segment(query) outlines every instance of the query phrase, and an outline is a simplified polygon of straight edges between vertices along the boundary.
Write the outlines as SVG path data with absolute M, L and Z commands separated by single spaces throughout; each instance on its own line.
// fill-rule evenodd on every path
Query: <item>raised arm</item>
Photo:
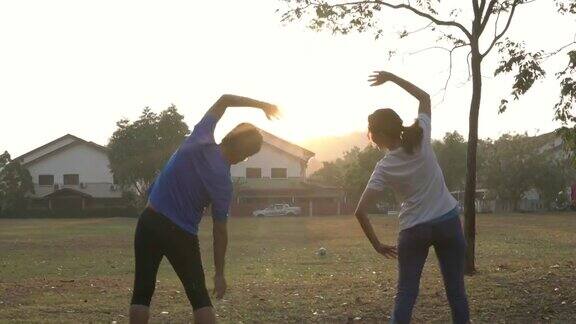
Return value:
M 371 82 L 371 86 L 377 86 L 385 83 L 389 81 L 396 84 L 416 98 L 419 102 L 419 108 L 418 113 L 423 113 L 428 114 L 431 118 L 431 104 L 430 95 L 426 92 L 405 79 L 403 79 L 392 73 L 384 71 L 375 71 L 373 75 L 371 75 L 368 81 Z
M 206 114 L 209 114 L 213 116 L 218 120 L 220 119 L 228 107 L 251 107 L 261 109 L 266 115 L 268 119 L 278 117 L 279 113 L 278 109 L 275 105 L 265 102 L 260 101 L 245 97 L 234 95 L 228 94 L 224 94 L 219 98 L 207 112 Z

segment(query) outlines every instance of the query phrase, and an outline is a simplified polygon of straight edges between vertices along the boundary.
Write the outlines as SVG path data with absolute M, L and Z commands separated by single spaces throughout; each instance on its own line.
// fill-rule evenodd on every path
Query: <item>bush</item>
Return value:
M 0 218 L 99 218 L 122 217 L 138 217 L 140 213 L 140 210 L 132 207 L 107 207 L 105 208 L 93 208 L 81 210 L 59 210 L 37 209 L 31 209 L 23 210 L 4 215 Z

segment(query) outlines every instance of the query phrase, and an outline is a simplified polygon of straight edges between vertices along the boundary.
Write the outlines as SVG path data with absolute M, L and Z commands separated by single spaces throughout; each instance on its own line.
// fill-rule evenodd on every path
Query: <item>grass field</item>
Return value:
M 223 301 L 214 301 L 219 317 L 223 323 L 285 323 L 289 322 L 356 323 L 386 323 L 393 303 L 396 278 L 396 262 L 382 258 L 370 249 L 353 217 L 331 217 L 256 219 L 231 219 L 230 224 L 230 243 L 227 261 L 227 276 L 230 290 Z M 0 223 L 0 321 L 49 322 L 126 322 L 126 312 L 131 293 L 133 266 L 132 241 L 136 219 L 82 219 L 12 220 L 2 219 Z M 480 215 L 478 219 L 477 254 L 478 274 L 466 279 L 474 323 L 536 323 L 541 322 L 576 323 L 576 214 Z M 191 310 L 179 281 L 165 259 L 161 266 L 153 306 L 153 322 L 186 322 L 191 320 Z M 422 281 L 420 294 L 414 314 L 414 323 L 445 323 L 451 320 L 434 254 L 431 250 Z M 201 244 L 209 288 L 212 286 L 211 224 L 207 219 L 202 225 Z M 393 243 L 397 234 L 396 218 L 388 216 L 374 216 L 375 227 L 385 242 Z M 324 258 L 314 254 L 321 245 L 328 250 Z

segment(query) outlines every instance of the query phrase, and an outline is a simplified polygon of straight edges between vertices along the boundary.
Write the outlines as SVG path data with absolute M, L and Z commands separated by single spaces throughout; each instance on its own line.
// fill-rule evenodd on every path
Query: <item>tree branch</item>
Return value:
M 412 31 L 405 31 L 405 36 L 406 36 L 417 33 L 424 30 L 428 29 L 433 23 L 432 21 L 425 26 Z
M 471 40 L 472 36 L 470 32 L 461 24 L 455 21 L 451 21 L 443 20 L 439 19 L 408 4 L 394 4 L 384 1 L 377 0 L 373 1 L 360 1 L 343 3 L 335 5 L 331 5 L 331 7 L 340 6 L 350 6 L 370 3 L 374 4 L 378 4 L 392 9 L 404 9 L 410 11 L 415 14 L 419 16 L 427 19 L 431 21 L 435 24 L 441 26 L 450 26 L 455 27 L 459 29 Z
M 421 11 L 409 5 L 403 4 L 394 5 L 386 2 L 380 1 L 375 1 L 383 5 L 395 9 L 405 9 L 411 11 L 415 14 L 422 17 L 426 18 L 433 22 L 437 25 L 446 26 L 451 26 L 459 28 L 470 40 L 472 37 L 471 33 L 461 24 L 457 22 L 453 21 L 444 21 L 434 17 L 427 13 Z
M 442 46 L 434 46 L 426 48 L 413 52 L 409 53 L 409 55 L 412 55 L 421 53 L 428 50 L 437 49 L 443 50 L 449 53 L 449 63 L 448 76 L 446 80 L 444 88 L 440 89 L 437 93 L 438 93 L 443 90 L 443 97 L 441 101 L 442 102 L 444 102 L 449 82 L 451 80 L 453 65 L 453 53 L 456 49 L 471 45 L 468 43 L 464 43 L 466 44 L 460 44 L 456 45 L 450 49 L 451 48 L 440 47 Z
M 517 7 L 521 2 L 521 0 L 515 0 L 512 6 L 512 8 L 505 27 L 504 28 L 493 40 L 489 47 L 481 56 L 483 58 L 487 55 L 501 38 L 502 38 L 509 28 L 511 24 L 515 11 Z
M 499 11 L 496 17 L 496 19 L 494 25 L 494 38 L 498 37 L 497 36 L 498 30 L 497 26 L 498 27 L 500 17 L 501 13 L 500 11 Z
M 443 50 L 450 53 L 451 49 L 445 47 L 439 46 L 432 46 L 430 47 L 424 48 L 413 52 L 407 53 L 410 55 L 420 54 L 421 53 L 429 50 L 436 49 Z M 467 43 L 466 45 L 468 45 Z
M 470 45 L 471 44 L 460 44 L 462 45 L 457 45 L 452 48 L 449 52 L 449 67 L 448 76 L 445 83 L 443 90 L 444 91 L 442 99 L 441 103 L 442 101 L 443 103 L 445 99 L 448 86 L 450 80 L 452 75 L 453 61 L 453 54 L 454 50 L 458 49 L 458 48 Z
M 576 44 L 576 40 L 573 41 L 561 47 L 554 51 L 550 52 L 543 56 L 543 59 L 547 59 L 551 57 L 556 55 L 565 49 L 571 46 Z
M 472 51 L 469 51 L 468 55 L 467 53 L 467 60 L 466 58 L 468 70 L 468 81 L 470 81 L 472 79 L 471 64 L 470 58 L 472 53 Z
M 480 7 L 478 3 L 478 0 L 472 0 L 472 5 L 475 16 L 477 16 L 478 13 L 480 9 Z
M 484 18 L 483 16 L 479 32 L 480 32 L 481 35 L 487 25 L 488 21 L 492 14 L 492 12 L 494 8 L 497 3 L 497 0 L 491 0 L 487 8 L 486 13 L 484 13 Z
M 576 44 L 576 40 L 574 41 L 572 41 L 572 42 L 565 45 L 556 50 L 549 53 L 548 54 L 546 57 L 555 55 L 561 52 L 571 46 L 575 44 Z
M 483 13 L 486 5 L 486 0 L 481 0 L 480 7 L 479 9 L 480 13 Z

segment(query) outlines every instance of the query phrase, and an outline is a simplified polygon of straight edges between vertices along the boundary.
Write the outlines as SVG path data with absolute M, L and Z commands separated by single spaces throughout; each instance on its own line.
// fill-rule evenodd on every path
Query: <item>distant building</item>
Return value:
M 122 197 L 122 193 L 114 181 L 107 154 L 107 147 L 68 134 L 15 158 L 31 173 L 34 186 L 31 208 L 46 209 L 82 209 L 124 205 L 125 201 Z M 303 215 L 334 215 L 342 212 L 344 197 L 343 191 L 338 188 L 309 183 L 306 178 L 307 162 L 313 157 L 314 153 L 280 138 L 261 129 L 264 141 L 261 151 L 245 161 L 231 167 L 231 173 L 235 192 L 231 212 L 232 216 L 250 216 L 254 210 L 276 203 L 286 203 L 301 207 Z
M 30 172 L 34 186 L 31 208 L 66 209 L 80 209 L 113 206 L 123 204 L 122 193 L 114 183 L 113 175 L 109 167 L 106 147 L 82 139 L 72 135 L 68 134 L 15 158 Z
M 231 212 L 232 216 L 250 216 L 254 210 L 262 208 L 275 203 L 286 203 L 301 207 L 303 215 L 333 215 L 342 213 L 345 200 L 343 191 L 338 188 L 310 183 L 306 178 L 307 165 L 314 153 L 295 144 L 291 143 L 265 131 L 260 129 L 263 136 L 263 146 L 259 153 L 236 165 L 232 166 L 231 170 L 235 191 L 235 198 Z
M 562 138 L 558 136 L 555 132 L 548 133 L 533 137 L 533 139 L 539 145 L 538 152 L 540 154 L 545 153 L 553 157 L 557 160 L 569 158 L 569 154 L 564 149 L 564 142 Z

